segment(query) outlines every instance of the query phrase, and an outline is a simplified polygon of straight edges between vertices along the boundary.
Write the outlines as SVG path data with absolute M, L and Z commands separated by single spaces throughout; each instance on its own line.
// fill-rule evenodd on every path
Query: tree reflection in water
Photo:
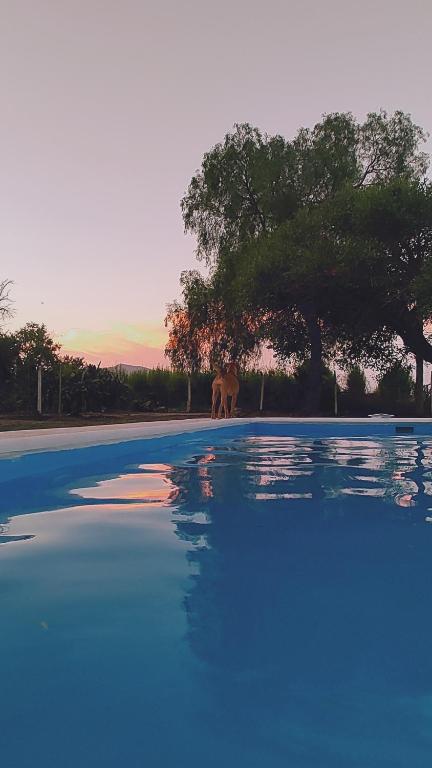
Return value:
M 274 725 L 283 721 L 285 727 L 339 728 L 349 717 L 351 731 L 357 716 L 379 718 L 390 713 L 387 701 L 432 694 L 432 657 L 429 646 L 431 628 L 432 527 L 425 522 L 430 504 L 432 453 L 431 443 L 414 440 L 302 440 L 294 438 L 248 438 L 222 450 L 214 447 L 171 475 L 179 490 L 175 520 L 177 535 L 190 544 L 188 556 L 194 567 L 184 604 L 188 620 L 188 638 L 193 652 L 206 665 L 214 694 L 231 712 L 237 728 L 242 717 L 249 726 L 272 713 Z

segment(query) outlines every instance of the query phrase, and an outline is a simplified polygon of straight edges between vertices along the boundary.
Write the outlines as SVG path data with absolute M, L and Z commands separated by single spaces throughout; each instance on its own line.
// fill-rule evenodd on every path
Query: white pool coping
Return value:
M 48 451 L 77 448 L 129 441 L 176 435 L 212 429 L 219 429 L 256 423 L 315 424 L 346 424 L 387 423 L 432 425 L 432 419 L 408 418 L 328 418 L 256 417 L 239 419 L 213 420 L 209 418 L 185 419 L 145 422 L 133 422 L 111 425 L 100 425 L 77 427 L 51 428 L 0 432 L 0 457 L 36 451 Z

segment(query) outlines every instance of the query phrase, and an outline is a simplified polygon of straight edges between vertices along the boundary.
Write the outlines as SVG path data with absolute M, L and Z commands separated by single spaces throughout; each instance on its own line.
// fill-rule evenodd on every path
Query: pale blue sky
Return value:
M 360 118 L 379 108 L 407 110 L 426 130 L 432 129 L 432 106 L 430 98 L 432 3 L 426 0 L 326 1 L 269 0 L 260 4 L 240 0 L 164 2 L 150 3 L 143 0 L 2 0 L 0 7 L 0 86 L 2 113 L 0 124 L 0 276 L 15 280 L 16 326 L 30 320 L 45 322 L 53 332 L 64 335 L 69 348 L 116 361 L 118 345 L 122 361 L 145 362 L 152 353 L 145 348 L 162 346 L 165 304 L 178 295 L 179 271 L 195 265 L 193 239 L 184 236 L 179 201 L 204 152 L 223 137 L 235 122 L 250 121 L 266 131 L 292 136 L 300 125 L 312 126 L 324 112 L 351 110 Z

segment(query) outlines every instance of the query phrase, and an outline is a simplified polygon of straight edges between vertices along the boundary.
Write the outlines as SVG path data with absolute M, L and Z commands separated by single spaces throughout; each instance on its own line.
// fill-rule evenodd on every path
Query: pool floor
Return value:
M 432 741 L 432 438 L 415 436 L 341 438 L 250 435 L 224 437 L 221 433 L 182 445 L 150 448 L 141 441 L 122 449 L 75 450 L 63 464 L 55 454 L 34 454 L 1 463 L 0 559 L 1 765 L 7 768 L 166 768 L 222 768 L 425 768 L 431 764 Z

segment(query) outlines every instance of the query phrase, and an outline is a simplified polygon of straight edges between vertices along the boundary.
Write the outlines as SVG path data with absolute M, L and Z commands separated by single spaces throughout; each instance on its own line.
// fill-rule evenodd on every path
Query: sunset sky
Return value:
M 179 295 L 178 280 L 181 270 L 196 266 L 193 238 L 184 236 L 179 202 L 194 171 L 199 167 L 203 153 L 223 137 L 235 122 L 249 121 L 268 132 L 292 136 L 300 125 L 312 126 L 324 112 L 352 110 L 359 118 L 378 108 L 407 110 L 427 130 L 432 130 L 430 90 L 432 7 L 430 0 L 325 0 L 269 0 L 258 5 L 251 0 L 158 0 L 2 0 L 0 11 L 1 170 L 0 175 L 0 277 L 14 280 L 15 317 L 8 327 L 16 328 L 28 321 L 44 322 L 69 351 L 82 354 L 92 361 L 154 365 L 163 361 L 165 305 Z

